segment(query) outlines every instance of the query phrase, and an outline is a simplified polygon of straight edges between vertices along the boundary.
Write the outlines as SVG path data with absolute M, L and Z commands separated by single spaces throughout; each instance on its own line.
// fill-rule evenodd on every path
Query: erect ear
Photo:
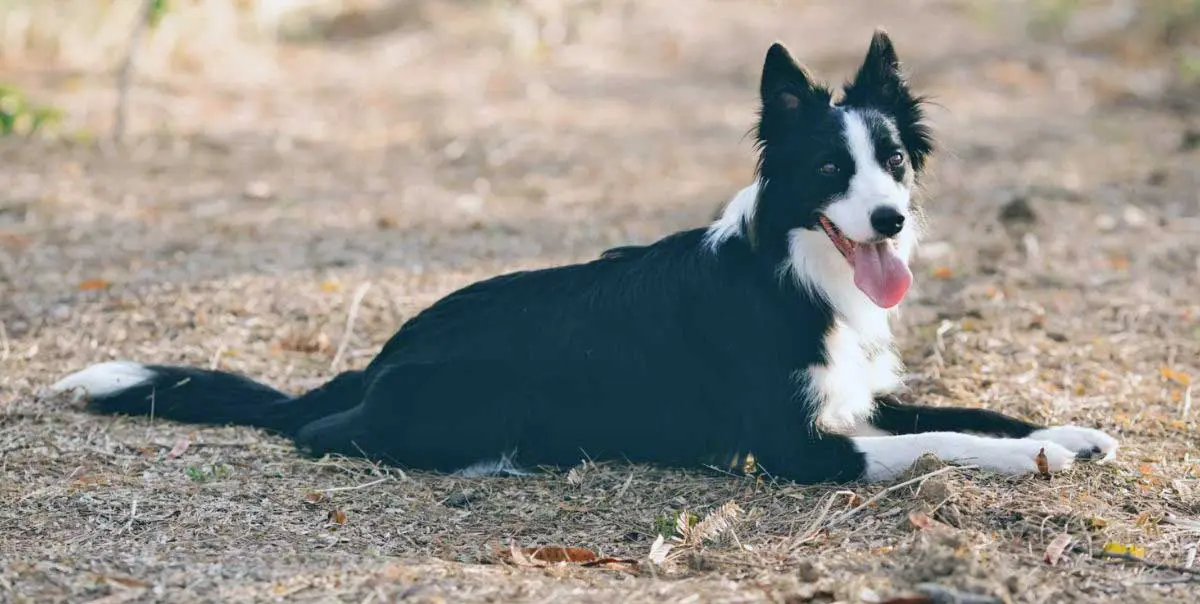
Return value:
M 854 79 L 846 88 L 841 104 L 846 106 L 877 109 L 894 118 L 904 145 L 909 151 L 914 168 L 918 172 L 922 171 L 927 157 L 933 150 L 932 132 L 924 122 L 923 97 L 914 96 L 910 91 L 901 71 L 901 66 L 892 42 L 886 33 L 881 29 L 875 32 L 863 63 Z
M 908 95 L 907 87 L 900 69 L 900 63 L 891 40 L 884 30 L 878 29 L 874 33 L 865 59 L 852 83 L 845 89 L 846 104 L 877 104 L 887 106 L 905 99 Z
M 767 50 L 762 73 L 760 92 L 764 113 L 779 110 L 789 111 L 798 109 L 812 102 L 819 97 L 819 88 L 814 85 L 812 78 L 805 69 L 796 62 L 786 48 L 780 43 L 776 42 Z

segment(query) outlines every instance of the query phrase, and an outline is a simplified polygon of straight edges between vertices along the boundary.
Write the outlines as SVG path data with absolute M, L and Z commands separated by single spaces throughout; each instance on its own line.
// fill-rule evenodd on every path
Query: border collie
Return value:
M 229 372 L 109 361 L 72 374 L 50 388 L 88 398 L 88 408 L 98 413 L 156 416 L 183 422 L 256 426 L 290 436 L 302 451 L 367 458 L 408 468 L 474 474 L 520 473 L 520 467 L 574 465 L 583 457 L 678 466 L 734 463 L 750 454 L 769 475 L 801 483 L 892 479 L 924 453 L 1006 474 L 1034 473 L 1042 450 L 1051 470 L 1065 469 L 1077 459 L 1111 459 L 1118 443 L 1104 432 L 1075 426 L 1045 427 L 983 409 L 929 407 L 900 402 L 902 365 L 893 345 L 888 314 L 905 296 L 913 278 L 907 264 L 918 239 L 922 213 L 913 195 L 934 149 L 921 98 L 911 93 L 889 37 L 881 29 L 874 34 L 863 64 L 837 100 L 777 43 L 766 54 L 761 77 L 756 180 L 733 198 L 713 225 L 673 234 L 649 245 L 616 248 L 587 263 L 501 275 L 455 291 L 406 322 L 365 369 L 342 373 L 314 391 L 294 397 Z

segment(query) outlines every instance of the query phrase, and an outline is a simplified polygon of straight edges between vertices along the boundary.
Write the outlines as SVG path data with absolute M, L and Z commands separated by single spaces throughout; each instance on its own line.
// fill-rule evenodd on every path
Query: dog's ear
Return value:
M 763 67 L 760 90 L 764 116 L 780 111 L 790 112 L 808 105 L 820 97 L 820 88 L 815 85 L 809 73 L 794 60 L 786 48 L 780 43 L 776 42 L 768 49 Z
M 902 141 L 909 151 L 915 170 L 920 171 L 933 146 L 931 132 L 923 122 L 924 115 L 922 105 L 925 99 L 912 95 L 901 69 L 901 65 L 892 41 L 884 30 L 878 29 L 874 34 L 864 61 L 852 82 L 846 86 L 841 104 L 846 106 L 878 109 L 896 119 Z
M 879 29 L 874 33 L 865 59 L 854 80 L 846 89 L 846 103 L 851 105 L 851 98 L 864 101 L 873 100 L 881 104 L 890 105 L 898 100 L 907 93 L 907 86 L 902 75 L 899 61 L 893 43 L 885 31 Z

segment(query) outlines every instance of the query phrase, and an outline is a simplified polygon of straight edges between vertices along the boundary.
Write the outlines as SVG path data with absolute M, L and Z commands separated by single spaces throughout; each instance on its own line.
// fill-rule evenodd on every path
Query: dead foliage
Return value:
M 90 72 L 44 70 L 34 61 L 0 61 L 1 75 L 65 111 L 60 139 L 0 141 L 0 601 L 583 601 L 1034 601 L 1190 601 L 1200 535 L 1195 376 L 1200 375 L 1200 237 L 1195 115 L 1153 100 L 1168 93 L 1150 54 L 1131 67 L 1028 36 L 974 3 L 662 3 L 412 3 L 418 15 L 395 31 L 338 44 L 274 47 L 257 56 L 238 43 L 207 80 L 204 69 L 164 69 L 170 62 L 145 47 L 146 77 L 130 91 L 128 150 L 116 157 L 88 141 L 110 129 L 111 63 Z M 981 406 L 1043 422 L 1099 426 L 1122 439 L 1119 459 L 1040 477 L 1006 478 L 925 459 L 893 484 L 800 487 L 771 480 L 769 459 L 726 471 L 590 463 L 522 478 L 478 480 L 411 472 L 341 459 L 307 460 L 282 439 L 247 428 L 181 426 L 155 419 L 101 418 L 36 393 L 67 370 L 114 357 L 227 368 L 294 392 L 318 386 L 337 368 L 363 367 L 400 323 L 450 290 L 496 273 L 578 260 L 708 221 L 713 207 L 752 177 L 750 130 L 762 49 L 776 37 L 790 42 L 822 75 L 837 81 L 862 54 L 855 39 L 886 24 L 918 86 L 938 99 L 931 113 L 943 145 L 924 199 L 929 219 L 914 290 L 896 324 L 913 398 L 927 404 Z M 1022 199 L 1030 214 L 1003 213 L 1013 199 Z

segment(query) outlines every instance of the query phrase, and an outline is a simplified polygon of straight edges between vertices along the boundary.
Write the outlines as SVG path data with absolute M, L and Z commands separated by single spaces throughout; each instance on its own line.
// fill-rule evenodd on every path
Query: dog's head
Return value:
M 889 308 L 901 302 L 913 278 L 907 264 L 915 243 L 920 215 L 912 194 L 932 149 L 931 133 L 923 122 L 922 99 L 912 94 L 904 80 L 893 44 L 884 31 L 875 32 L 863 64 L 836 103 L 832 91 L 813 80 L 780 43 L 768 50 L 762 74 L 760 120 L 757 127 L 759 192 L 750 216 L 745 216 L 744 233 L 762 253 L 779 254 L 805 266 L 793 266 L 798 275 L 827 286 L 830 279 L 851 282 L 878 307 Z

